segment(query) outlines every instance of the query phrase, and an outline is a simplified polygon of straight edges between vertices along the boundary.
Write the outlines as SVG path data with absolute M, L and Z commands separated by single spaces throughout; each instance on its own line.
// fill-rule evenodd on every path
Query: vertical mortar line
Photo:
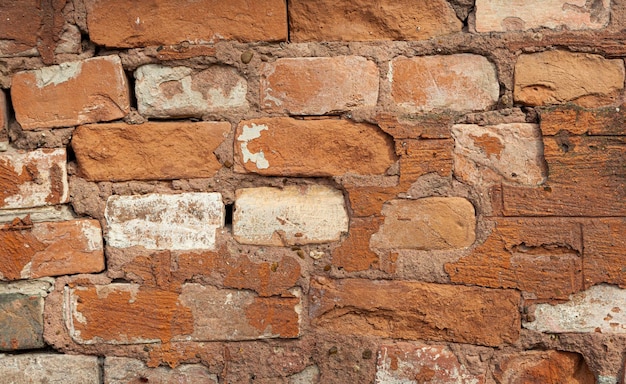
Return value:
M 287 43 L 289 43 L 291 42 L 290 33 L 291 29 L 290 27 L 289 8 L 289 0 L 285 0 L 286 9 L 286 13 L 287 27 Z
M 105 357 L 103 356 L 99 356 L 97 357 L 98 367 L 98 383 L 100 384 L 104 384 L 104 363 Z

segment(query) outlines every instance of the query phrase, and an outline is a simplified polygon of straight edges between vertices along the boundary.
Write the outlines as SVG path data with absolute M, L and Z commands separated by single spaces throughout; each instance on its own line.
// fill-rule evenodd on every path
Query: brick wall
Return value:
M 0 1 L 0 377 L 7 382 L 120 383 L 605 383 L 626 383 L 626 111 L 625 107 L 626 1 L 363 0 L 157 1 L 104 0 Z

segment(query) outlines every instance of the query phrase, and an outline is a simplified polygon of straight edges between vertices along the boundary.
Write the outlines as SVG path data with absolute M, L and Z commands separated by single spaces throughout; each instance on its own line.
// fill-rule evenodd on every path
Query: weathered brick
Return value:
M 44 68 L 15 74 L 12 80 L 11 94 L 17 120 L 25 131 L 40 128 L 64 127 L 120 119 L 130 111 L 128 83 L 118 56 L 103 56 Z
M 81 219 L 59 222 L 51 222 L 33 223 L 28 219 L 21 220 L 17 219 L 12 224 L 0 225 L 0 279 L 11 280 L 70 274 L 101 272 L 104 268 L 104 260 L 102 234 L 99 222 L 95 220 Z
M 294 42 L 311 41 L 360 41 L 383 40 L 424 40 L 433 37 L 462 31 L 462 24 L 451 7 L 446 1 L 440 0 L 430 1 L 425 3 L 406 0 L 397 1 L 385 0 L 378 2 L 374 8 L 370 2 L 362 0 L 350 1 L 343 0 L 339 1 L 324 0 L 312 2 L 305 0 L 298 0 L 289 2 L 290 37 Z
M 9 149 L 5 152 L 0 152 L 0 209 L 26 208 L 66 203 L 69 197 L 66 164 L 66 149 L 40 149 L 28 152 Z
M 300 292 L 295 290 L 291 296 L 259 297 L 250 291 L 223 289 L 191 283 L 185 284 L 181 287 L 180 293 L 145 287 L 133 284 L 114 284 L 69 287 L 64 309 L 69 311 L 68 330 L 73 340 L 80 344 L 135 344 L 181 341 L 245 340 L 272 338 L 293 338 L 299 335 Z
M 292 115 L 320 115 L 332 112 L 344 112 L 355 108 L 376 106 L 378 98 L 379 76 L 378 68 L 374 62 L 358 56 L 340 56 L 338 57 L 284 58 L 264 65 L 261 75 L 261 103 L 263 110 L 268 112 L 285 113 Z
M 474 207 L 467 199 L 455 197 L 431 197 L 415 200 L 392 200 L 384 205 L 382 213 L 385 219 L 379 231 L 372 236 L 370 244 L 373 248 L 388 249 L 396 248 L 429 250 L 454 249 L 471 246 L 474 242 L 476 221 Z
M 580 224 L 559 219 L 535 219 L 529 218 L 507 219 L 497 218 L 494 223 L 495 227 L 485 242 L 473 250 L 471 254 L 462 258 L 457 262 L 446 264 L 445 269 L 453 283 L 469 284 L 496 288 L 513 288 L 532 293 L 540 300 L 567 299 L 569 295 L 583 289 L 582 230 Z
M 586 287 L 601 283 L 616 284 L 622 288 L 626 288 L 626 264 L 623 259 L 626 254 L 626 218 L 604 218 L 602 219 L 595 219 L 588 221 L 583 225 L 584 233 L 584 242 L 585 256 L 583 261 L 584 277 L 584 283 Z
M 282 189 L 265 187 L 241 189 L 236 191 L 235 208 L 233 218 L 233 235 L 238 242 L 246 244 L 271 245 L 279 246 L 284 245 L 319 243 L 337 241 L 343 233 L 348 231 L 348 217 L 343 196 L 340 191 L 328 187 L 314 185 L 310 186 L 288 186 Z
M 587 333 L 592 332 L 626 334 L 626 312 L 624 308 L 624 303 L 626 299 L 626 291 L 617 287 L 606 285 L 597 285 L 571 296 L 569 301 L 555 305 L 547 304 L 537 304 L 533 316 L 533 321 L 523 323 L 523 327 L 534 331 L 552 333 Z
M 191 364 L 181 365 L 175 368 L 163 367 L 151 368 L 147 367 L 143 361 L 135 359 L 122 357 L 106 357 L 104 361 L 104 384 L 120 384 L 136 383 L 144 382 L 149 383 L 208 384 L 218 384 L 218 379 L 216 375 L 210 373 L 207 367 L 199 364 Z
M 382 210 L 383 204 L 397 196 L 401 189 L 399 186 L 377 187 L 379 186 L 364 186 L 344 185 L 349 197 L 352 211 L 352 217 L 368 217 L 374 215 L 380 215 Z
M 611 104 L 618 98 L 624 87 L 625 72 L 624 67 L 624 61 L 620 59 L 606 59 L 598 55 L 582 53 L 575 53 L 556 50 L 530 54 L 524 54 L 519 57 L 515 66 L 514 85 L 514 98 L 516 102 L 532 106 L 563 103 L 571 101 L 581 105 L 590 107 Z
M 165 249 L 178 250 L 201 249 L 214 249 L 215 243 L 216 230 L 224 225 L 224 207 L 220 193 L 183 193 L 175 195 L 152 194 L 131 196 L 111 196 L 107 201 L 105 216 L 108 230 L 106 237 L 108 246 L 120 248 L 125 248 L 133 246 L 142 246 L 148 249 Z
M 450 139 L 417 140 L 407 139 L 407 140 L 396 140 L 396 152 L 400 157 L 400 184 L 405 190 L 420 177 L 430 173 L 435 173 L 443 177 L 451 176 L 453 165 L 453 155 L 454 141 Z
M 242 0 L 236 0 L 225 3 L 214 0 L 201 0 L 190 3 L 183 0 L 157 0 L 152 3 L 138 2 L 130 4 L 123 0 L 87 0 L 86 4 L 87 8 L 87 20 L 90 38 L 97 44 L 113 47 L 137 47 L 167 45 L 181 43 L 186 41 L 194 43 L 212 42 L 216 40 L 237 40 L 246 42 L 259 41 L 283 41 L 287 39 L 286 3 L 282 0 L 269 0 L 261 2 L 250 2 Z
M 562 131 L 566 131 L 572 134 L 581 135 L 585 134 L 594 135 L 626 135 L 626 104 L 619 107 L 608 107 L 593 109 L 587 109 L 567 107 L 553 107 L 540 109 L 540 125 L 543 135 L 555 135 Z
M 446 345 L 433 345 L 417 344 L 401 342 L 396 344 L 381 346 L 378 355 L 375 384 L 413 383 L 414 381 L 428 383 L 484 384 L 485 380 L 485 374 L 478 375 L 470 373 L 466 367 L 460 363 L 457 357 Z
M 3 22 L 0 25 L 0 56 L 18 54 L 36 48 L 38 39 L 38 34 L 42 21 L 42 15 L 41 10 L 36 6 L 40 3 L 35 0 L 26 1 L 0 0 L 0 18 Z
M 393 149 L 393 144 L 388 136 L 373 125 L 336 119 L 308 120 L 299 120 L 288 118 L 264 118 L 240 122 L 235 134 L 235 172 L 251 172 L 269 176 L 331 176 L 349 173 L 368 175 L 383 174 L 396 161 Z
M 2 375 L 2 380 L 7 383 L 53 383 L 76 384 L 99 384 L 99 373 L 98 356 L 67 355 L 57 354 L 33 353 L 35 354 L 4 355 L 0 360 L 0 375 Z
M 499 95 L 499 86 L 495 66 L 484 57 L 471 54 L 454 54 L 456 55 L 427 56 L 410 58 L 400 57 L 393 60 L 389 65 L 388 79 L 391 84 L 391 95 L 395 103 L 402 109 L 421 112 L 445 109 L 455 111 L 473 111 L 489 109 L 497 102 Z
M 498 357 L 493 370 L 493 375 L 497 384 L 514 383 L 547 383 L 552 382 L 569 383 L 592 384 L 596 383 L 595 377 L 588 367 L 583 357 L 577 353 L 573 353 L 557 351 L 528 351 L 515 354 L 509 354 Z
M 135 87 L 139 113 L 147 117 L 163 118 L 176 117 L 201 117 L 205 114 L 228 111 L 234 111 L 247 107 L 247 81 L 237 73 L 235 68 L 223 66 L 212 66 L 199 72 L 187 67 L 171 67 L 153 64 L 138 67 L 134 75 L 136 80 Z
M 597 1 L 592 4 L 581 1 L 574 3 L 569 0 L 528 0 L 517 2 L 503 2 L 491 0 L 476 0 L 476 31 L 481 32 L 498 32 L 528 30 L 544 27 L 554 29 L 564 27 L 570 30 L 593 29 L 599 29 L 604 27 L 608 24 L 610 17 L 610 0 Z
M 526 185 L 538 185 L 543 183 L 547 178 L 543 153 L 543 145 L 540 129 L 536 124 L 520 123 L 503 124 L 482 126 L 471 124 L 462 124 L 453 126 L 452 133 L 455 141 L 454 152 L 454 172 L 457 177 L 473 185 L 480 185 L 484 183 L 492 183 L 504 180 L 511 183 Z
M 0 88 L 0 151 L 4 151 L 8 149 L 8 107 L 5 92 Z
M 73 133 L 72 144 L 81 176 L 90 181 L 154 180 L 178 179 L 212 177 L 221 168 L 221 164 L 213 153 L 229 133 L 231 126 L 226 122 L 147 122 L 140 125 L 131 125 L 122 123 L 97 124 L 78 127 Z
M 370 239 L 373 234 L 378 231 L 383 221 L 381 217 L 375 217 L 371 218 L 353 218 L 350 222 L 350 229 L 347 237 L 339 247 L 335 248 L 332 254 L 332 264 L 338 268 L 348 272 L 352 272 L 366 270 L 378 266 L 379 258 L 377 254 L 370 249 Z
M 376 115 L 375 120 L 382 130 L 397 139 L 443 139 L 451 137 L 451 128 L 457 118 L 456 113 L 442 113 L 424 114 L 409 116 L 397 116 L 396 114 L 387 112 L 381 112 Z
M 502 191 L 503 213 L 507 216 L 626 216 L 626 175 L 623 171 L 623 166 L 626 162 L 626 138 L 617 136 L 571 136 L 564 134 L 555 136 L 544 136 L 544 156 L 548 166 L 548 181 L 539 187 L 533 188 L 503 184 Z

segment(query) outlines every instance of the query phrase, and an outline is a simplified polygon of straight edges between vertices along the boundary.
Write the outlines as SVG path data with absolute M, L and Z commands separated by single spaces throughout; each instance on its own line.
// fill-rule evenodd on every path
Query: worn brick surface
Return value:
M 359 279 L 328 280 L 321 278 L 311 284 L 311 294 L 310 315 L 315 326 L 340 333 L 407 339 L 442 340 L 492 346 L 513 342 L 518 339 L 520 318 L 517 308 L 519 304 L 519 293 L 512 290 L 495 290 L 482 288 L 399 281 L 378 281 Z
M 233 218 L 233 235 L 238 242 L 246 244 L 271 245 L 281 246 L 286 245 L 330 242 L 339 240 L 342 233 L 348 231 L 348 217 L 343 196 L 339 190 L 321 186 L 288 186 L 283 189 L 263 187 L 242 189 L 236 191 L 235 208 Z
M 177 250 L 200 249 L 215 249 L 215 231 L 224 225 L 224 206 L 219 193 L 183 193 L 175 195 L 154 194 L 131 196 L 111 196 L 107 201 L 105 215 L 107 226 L 107 232 L 106 239 L 109 246 L 120 248 L 125 248 L 133 246 L 142 246 L 148 249 L 166 249 Z
M 103 56 L 30 71 L 20 72 L 14 75 L 12 80 L 11 95 L 16 117 L 23 129 L 30 130 L 40 128 L 63 127 L 119 119 L 125 116 L 129 111 L 129 91 L 126 77 L 118 56 Z
M 98 221 L 89 219 L 80 219 L 68 221 L 33 223 L 29 219 L 21 220 L 17 219 L 12 224 L 0 225 L 0 279 L 11 280 L 68 274 L 101 272 L 104 268 L 104 262 L 102 232 Z
M 187 67 L 171 67 L 153 64 L 149 64 L 138 68 L 135 72 L 135 90 L 138 106 L 138 110 L 143 116 L 157 118 L 180 117 L 201 117 L 205 114 L 228 111 L 234 111 L 246 107 L 247 83 L 245 79 L 240 76 L 234 68 L 222 66 L 212 66 L 204 70 L 196 71 Z
M 374 62 L 358 56 L 341 56 L 328 58 L 289 58 L 279 59 L 275 62 L 266 64 L 263 69 L 261 80 L 261 103 L 264 110 L 270 112 L 285 112 L 292 115 L 317 115 L 332 112 L 341 112 L 360 107 L 371 107 L 376 105 L 378 98 L 379 77 L 378 68 Z
M 231 1 L 226 4 L 215 0 L 202 0 L 191 3 L 181 0 L 173 1 L 161 0 L 151 3 L 138 2 L 130 4 L 123 0 L 87 0 L 86 4 L 87 8 L 87 21 L 91 39 L 97 44 L 114 47 L 131 47 L 154 46 L 182 43 L 186 41 L 194 43 L 211 42 L 219 40 L 262 41 L 281 41 L 287 39 L 286 3 L 281 0 L 271 0 L 260 2 L 250 2 L 241 0 Z
M 584 359 L 581 355 L 574 353 L 555 351 L 529 351 L 521 353 L 505 355 L 500 357 L 496 363 L 493 372 L 494 378 L 498 384 L 511 383 L 543 383 L 554 382 L 588 384 L 595 384 L 596 382 L 594 375 L 589 369 Z
M 490 0 L 476 0 L 476 31 L 481 32 L 495 32 L 526 30 L 543 27 L 555 29 L 561 27 L 565 27 L 570 30 L 594 29 L 604 28 L 608 23 L 610 18 L 610 0 L 599 1 L 592 4 L 581 1 L 573 2 L 566 0 L 528 0 L 521 2 L 501 2 Z
M 385 0 L 378 3 L 376 7 L 372 7 L 371 3 L 362 0 L 352 1 L 341 0 L 337 1 L 326 0 L 313 2 L 305 0 L 297 0 L 289 4 L 290 31 L 292 40 L 296 42 L 309 41 L 360 41 L 383 40 L 423 40 L 433 37 L 461 31 L 462 23 L 457 17 L 454 11 L 446 1 L 438 0 L 425 3 L 417 3 L 406 0 L 396 1 Z
M 336 119 L 306 120 L 299 120 L 288 118 L 265 118 L 240 122 L 235 134 L 235 172 L 251 172 L 263 175 L 290 176 L 330 176 L 351 173 L 368 175 L 373 174 L 383 174 L 394 162 L 393 144 L 388 136 L 373 125 Z
M 606 59 L 598 55 L 555 50 L 531 54 L 524 54 L 519 57 L 515 66 L 514 87 L 514 98 L 516 102 L 528 105 L 542 105 L 563 103 L 571 101 L 583 106 L 600 106 L 614 103 L 624 87 L 624 61 L 616 59 Z
M 474 249 L 471 254 L 445 266 L 452 282 L 499 288 L 513 288 L 532 293 L 539 299 L 567 299 L 569 295 L 583 289 L 582 229 L 580 224 L 560 219 L 498 219 L 494 222 L 495 227 L 485 242 Z
M 450 139 L 424 140 L 409 140 L 396 140 L 396 152 L 400 157 L 400 185 L 405 188 L 416 181 L 422 176 L 432 173 L 444 177 L 451 176 L 454 160 L 453 153 L 454 141 Z
M 447 347 L 443 345 L 431 345 L 407 343 L 402 343 L 391 345 L 382 345 L 378 353 L 376 376 L 375 384 L 391 384 L 409 382 L 473 384 L 481 384 L 485 382 L 485 374 L 471 374 L 466 367 L 460 363 L 456 355 Z
M 132 180 L 154 180 L 211 177 L 222 167 L 213 152 L 223 142 L 231 127 L 229 123 L 223 122 L 147 122 L 140 125 L 131 125 L 123 123 L 115 123 L 80 126 L 74 131 L 71 144 L 76 157 L 80 173 L 86 180 L 109 181 Z
M 540 111 L 541 121 L 540 127 L 543 135 L 555 135 L 562 131 L 566 131 L 572 134 L 581 135 L 586 133 L 590 135 L 626 135 L 626 110 L 625 106 L 615 107 L 608 107 L 592 109 L 573 108 L 569 106 L 567 107 L 559 107 L 545 108 Z
M 5 152 L 0 152 L 0 209 L 26 208 L 58 204 L 67 202 L 69 198 L 66 165 L 66 149 L 41 149 L 28 152 L 9 149 Z
M 431 250 L 464 248 L 472 245 L 475 239 L 475 230 L 476 222 L 474 206 L 467 199 L 452 197 L 432 197 L 415 200 L 392 200 L 383 207 L 382 213 L 385 218 L 380 230 L 372 236 L 371 246 L 375 248 L 390 249 L 395 248 Z
M 0 294 L 0 350 L 11 350 L 40 348 L 44 347 L 43 334 L 43 311 L 44 301 L 41 296 L 33 295 L 30 296 L 17 293 Z
M 471 54 L 454 54 L 456 55 L 427 56 L 410 58 L 400 57 L 393 60 L 389 66 L 388 79 L 391 83 L 391 94 L 394 102 L 400 107 L 409 111 L 430 111 L 435 110 L 472 111 L 489 109 L 497 102 L 499 95 L 499 86 L 495 66 L 484 57 Z
M 624 255 L 626 255 L 626 218 L 606 218 L 590 220 L 583 225 L 585 235 L 584 239 L 585 257 L 583 262 L 584 274 L 584 283 L 586 287 L 597 284 L 603 283 L 614 284 L 618 285 L 622 288 L 626 288 L 626 264 L 624 261 Z
M 37 0 L 15 2 L 11 0 L 2 0 L 0 3 L 0 18 L 3 22 L 0 26 L 0 55 L 9 55 L 27 51 L 36 47 L 38 39 L 38 31 L 41 26 L 42 20 L 42 16 L 41 12 L 37 7 Z
M 78 286 L 69 289 L 65 305 L 70 314 L 67 325 L 71 336 L 77 343 L 84 344 L 104 343 L 119 344 L 151 343 L 177 341 L 247 340 L 265 338 L 290 338 L 299 336 L 299 321 L 300 301 L 299 294 L 282 297 L 259 297 L 250 291 L 223 289 L 191 283 L 182 285 L 180 293 L 128 284 L 115 283 L 110 285 Z
M 210 373 L 207 367 L 199 364 L 189 364 L 179 366 L 173 369 L 168 367 L 149 368 L 143 361 L 135 359 L 122 357 L 106 357 L 104 364 L 104 384 L 124 384 L 138 382 L 173 384 L 218 384 L 218 379 L 216 375 Z
M 99 384 L 99 369 L 97 356 L 67 355 L 39 353 L 34 354 L 4 355 L 0 360 L 0 369 L 3 379 L 6 383 L 54 383 L 81 384 Z
M 367 270 L 373 267 L 377 267 L 379 263 L 379 258 L 377 254 L 370 249 L 370 240 L 373 234 L 377 232 L 383 221 L 379 216 L 372 218 L 353 218 L 350 222 L 350 227 L 348 236 L 339 247 L 334 250 L 332 254 L 332 259 L 333 265 L 348 272 Z

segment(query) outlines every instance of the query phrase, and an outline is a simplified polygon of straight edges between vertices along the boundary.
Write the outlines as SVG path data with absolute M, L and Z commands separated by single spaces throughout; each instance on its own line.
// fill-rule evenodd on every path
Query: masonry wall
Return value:
M 377 1 L 281 0 L 246 1 L 0 0 L 0 375 L 7 383 L 132 383 L 624 383 L 626 350 L 626 113 L 624 109 L 626 2 L 622 0 L 528 0 L 509 2 L 490 0 Z

